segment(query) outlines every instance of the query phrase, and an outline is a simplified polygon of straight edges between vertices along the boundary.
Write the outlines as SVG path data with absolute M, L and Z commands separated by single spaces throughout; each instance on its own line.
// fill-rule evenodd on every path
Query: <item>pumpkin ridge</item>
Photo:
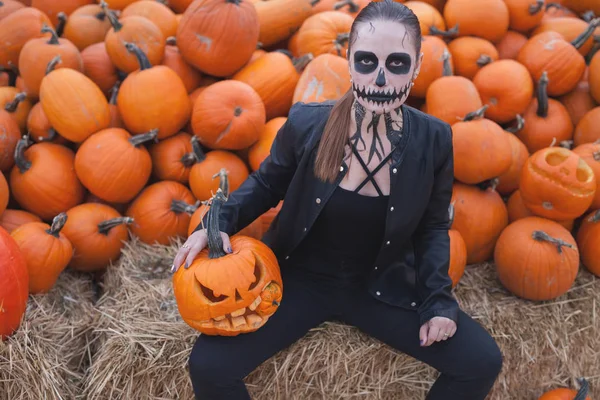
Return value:
M 561 186 L 569 190 L 582 197 L 588 196 L 594 192 L 588 189 L 582 189 L 576 186 L 569 183 L 560 181 Z M 556 180 L 552 178 L 552 176 L 542 169 L 541 169 L 532 163 L 527 163 L 530 170 L 547 180 L 552 182 L 556 182 Z M 589 182 L 594 175 L 588 175 L 588 179 L 585 183 Z

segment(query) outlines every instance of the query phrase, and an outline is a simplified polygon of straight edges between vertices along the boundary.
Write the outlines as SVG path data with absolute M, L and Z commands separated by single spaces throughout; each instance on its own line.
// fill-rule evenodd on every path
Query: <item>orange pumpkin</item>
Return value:
M 589 77 L 590 93 L 597 103 L 600 103 L 600 52 L 597 52 L 593 57 L 589 65 Z
M 298 39 L 297 48 L 299 55 L 311 54 L 315 57 L 321 54 L 327 53 L 345 57 L 348 46 L 349 35 L 354 18 L 349 15 L 339 11 L 327 11 L 313 15 L 305 20 L 298 32 Z
M 130 132 L 140 134 L 158 128 L 158 139 L 163 139 L 171 136 L 179 132 L 189 120 L 192 108 L 186 88 L 181 79 L 171 68 L 163 65 L 152 66 L 145 54 L 138 46 L 132 43 L 126 43 L 125 47 L 137 56 L 140 69 L 129 74 L 121 84 L 117 98 L 117 106 L 123 122 Z M 160 81 L 160 85 L 155 83 Z
M 167 40 L 167 44 L 165 48 L 165 52 L 162 64 L 170 68 L 177 73 L 177 74 L 181 79 L 185 87 L 188 94 L 194 91 L 199 86 L 202 79 L 202 73 L 186 62 L 179 50 L 177 46 L 175 37 L 169 37 Z
M 480 263 L 490 259 L 493 254 L 496 241 L 508 223 L 508 213 L 504 202 L 499 194 L 492 188 L 482 189 L 478 187 L 456 182 L 453 188 L 452 200 L 455 210 L 454 220 L 451 228 L 459 231 L 465 242 L 467 249 L 467 264 L 473 264 Z
M 470 113 L 462 120 L 452 125 L 452 136 L 454 156 L 454 172 L 455 178 L 464 183 L 471 184 L 477 184 L 495 178 L 504 173 L 510 168 L 512 160 L 512 149 L 508 138 L 509 134 L 502 129 L 498 124 L 484 117 L 487 105 L 480 109 Z
M 202 157 L 194 153 L 191 139 L 193 136 L 185 132 L 181 132 L 175 135 L 151 145 L 149 151 L 152 161 L 152 168 L 153 176 L 159 180 L 170 180 L 182 183 L 187 184 L 191 167 Z
M 52 69 L 61 56 L 57 56 L 51 62 L 49 66 L 50 71 L 42 80 L 40 88 L 40 101 L 47 117 L 52 126 L 65 138 L 74 142 L 81 142 L 94 133 L 109 126 L 110 122 L 110 111 L 106 97 L 94 82 L 82 73 L 73 69 L 68 68 Z
M 215 76 L 222 77 L 230 76 L 241 68 L 247 63 L 257 46 L 259 38 L 259 18 L 253 4 L 246 0 L 198 0 L 191 4 L 184 13 L 178 27 L 176 38 L 181 55 L 190 64 L 204 73 Z
M 446 75 L 432 82 L 427 91 L 426 96 L 427 112 L 431 115 L 438 118 L 451 125 L 458 122 L 467 114 L 482 107 L 482 101 L 476 87 L 471 80 L 464 77 L 456 76 L 449 76 Z
M 313 14 L 313 4 L 318 4 L 318 2 L 311 0 L 270 0 L 268 1 L 258 1 L 253 4 L 257 13 L 259 24 L 259 36 L 258 40 L 264 47 L 269 47 L 288 38 L 301 27 L 305 20 Z
M 259 169 L 261 163 L 269 156 L 272 144 L 279 130 L 283 126 L 287 119 L 286 117 L 277 117 L 268 121 L 261 132 L 259 138 L 248 150 L 248 160 L 251 168 L 254 172 Z
M 62 37 L 70 41 L 81 51 L 94 44 L 100 43 L 104 46 L 103 42 L 107 32 L 110 30 L 111 26 L 110 22 L 105 12 L 99 4 L 89 4 L 79 8 L 70 14 L 64 27 Z
M 515 31 L 509 30 L 506 34 L 496 46 L 499 54 L 499 59 L 511 59 L 516 60 L 521 49 L 525 44 L 527 42 L 528 38 L 524 35 Z
M 451 41 L 448 46 L 451 53 L 456 76 L 457 75 L 472 79 L 477 73 L 477 72 L 487 65 L 499 59 L 499 55 L 495 46 L 489 41 L 485 39 L 474 37 L 460 37 Z
M 179 15 L 184 12 L 194 0 L 169 0 L 168 5 Z
M 591 95 L 590 90 L 588 69 L 576 87 L 570 92 L 558 98 L 559 101 L 564 105 L 568 112 L 574 125 L 576 126 L 584 116 L 584 115 L 597 106 L 597 104 Z
M 523 142 L 514 134 L 509 134 L 508 138 L 512 152 L 511 164 L 508 170 L 498 176 L 498 182 L 496 189 L 500 194 L 507 195 L 518 189 L 520 182 L 520 178 L 522 169 L 530 155 L 529 151 Z
M 2 216 L 7 207 L 9 200 L 9 187 L 5 177 L 4 178 L 4 174 L 0 173 L 0 217 Z
M 32 103 L 29 99 L 26 92 L 20 92 L 19 89 L 12 87 L 2 87 L 0 90 L 0 109 L 4 109 L 8 116 L 16 122 L 22 134 L 26 134 L 26 123 L 28 115 L 32 107 Z
M 144 17 L 153 22 L 162 32 L 164 38 L 175 36 L 177 31 L 178 25 L 177 19 L 175 13 L 168 7 L 159 1 L 149 0 L 138 0 L 124 8 L 120 14 L 120 18 L 125 18 L 131 16 L 139 16 Z
M 101 42 L 86 47 L 81 53 L 84 67 L 85 75 L 93 81 L 101 90 L 104 94 L 108 95 L 119 79 L 119 72 L 112 62 L 106 50 L 106 46 Z
M 46 14 L 50 19 L 53 24 L 58 24 L 59 20 L 59 13 L 63 13 L 68 15 L 80 7 L 91 4 L 95 0 L 62 0 L 58 1 L 38 0 L 31 0 L 31 7 L 38 9 Z
M 534 213 L 539 216 L 555 220 L 563 220 L 579 218 L 591 206 L 596 190 L 596 182 L 593 171 L 587 163 L 577 154 L 565 148 L 559 147 L 550 147 L 538 151 L 532 154 L 523 168 L 521 176 L 520 189 L 524 204 Z
M 204 201 L 210 199 L 219 187 L 219 181 L 215 179 L 223 167 L 228 172 L 229 191 L 232 192 L 238 188 L 249 176 L 249 172 L 247 167 L 240 157 L 228 151 L 220 150 L 214 150 L 202 155 L 197 152 L 200 148 L 194 152 L 200 156 L 200 160 L 191 167 L 189 179 L 189 186 L 197 200 Z
M 13 166 L 15 162 L 14 155 L 15 149 L 21 136 L 21 132 L 18 125 L 8 112 L 0 109 L 0 131 L 4 137 L 0 142 L 0 171 L 5 172 L 10 170 Z
M 351 85 L 348 67 L 348 62 L 345 58 L 331 54 L 321 54 L 313 59 L 302 72 L 294 90 L 292 104 L 298 102 L 323 102 L 329 100 L 336 100 L 349 90 Z
M 588 143 L 592 143 L 600 139 L 600 131 L 598 127 L 600 123 L 600 107 L 595 107 L 583 116 L 577 125 L 573 136 L 574 146 L 579 146 Z
M 31 139 L 36 142 L 47 141 L 53 141 L 60 144 L 66 143 L 66 140 L 58 135 L 56 131 L 53 129 L 44 112 L 41 103 L 37 102 L 32 108 L 27 119 L 27 128 Z
M 560 296 L 570 289 L 575 280 L 579 266 L 579 253 L 575 240 L 569 231 L 556 222 L 538 217 L 527 217 L 513 222 L 504 229 L 497 241 L 494 253 L 494 258 L 498 277 L 503 286 L 512 293 L 522 298 L 535 301 L 551 300 Z M 527 257 L 522 256 L 527 253 Z
M 199 139 L 202 144 L 210 148 L 217 149 L 238 150 L 246 148 L 253 144 L 258 138 L 266 122 L 266 113 L 264 104 L 259 94 L 249 84 L 235 80 L 225 80 L 214 83 L 201 92 L 194 103 L 191 121 L 192 131 Z
M 132 218 L 122 216 L 116 209 L 105 204 L 93 203 L 84 203 L 67 210 L 68 219 L 62 231 L 72 244 L 74 249 L 74 255 L 69 265 L 73 269 L 86 272 L 102 271 L 112 262 L 117 261 L 126 242 L 129 234 L 127 226 L 133 222 Z
M 283 295 L 283 284 L 277 260 L 273 252 L 261 241 L 240 235 L 234 235 L 231 239 L 232 253 L 228 254 L 224 252 L 218 224 L 218 214 L 226 198 L 219 189 L 211 202 L 209 213 L 208 238 L 208 246 L 199 254 L 188 268 L 180 267 L 173 277 L 173 288 L 179 311 L 184 321 L 190 326 L 204 334 L 230 336 L 256 331 L 261 327 L 277 309 Z
M 494 43 L 499 42 L 509 29 L 509 10 L 504 0 L 479 0 L 475 2 L 468 0 L 448 0 L 445 5 L 443 15 L 447 26 L 452 27 L 458 24 L 458 36 L 474 36 L 489 40 Z
M 562 0 L 558 1 L 553 1 L 546 4 L 546 9 L 545 14 L 542 21 L 546 21 L 554 18 L 567 17 L 578 17 L 573 11 L 561 4 Z
M 463 275 L 467 264 L 467 250 L 465 242 L 458 230 L 450 228 L 448 232 L 450 240 L 450 257 L 448 274 L 452 281 L 452 287 L 456 287 Z M 454 218 L 454 207 L 451 203 L 449 207 L 450 218 L 449 219 L 449 225 L 452 226 Z
M 149 244 L 169 244 L 173 238 L 186 236 L 191 216 L 196 209 L 195 205 L 196 200 L 188 188 L 180 183 L 172 181 L 162 181 L 147 186 L 135 199 L 127 209 L 126 214 L 134 220 L 131 226 L 131 232 L 143 242 Z
M 527 33 L 540 24 L 545 14 L 545 0 L 504 0 L 509 10 L 510 21 L 509 28 L 522 33 Z
M 109 101 L 109 106 L 111 118 L 110 127 L 113 128 L 126 128 L 122 120 L 117 104 L 117 98 L 119 90 L 121 83 L 122 82 L 118 81 L 111 90 L 111 95 Z
M 16 0 L 3 0 L 0 4 L 0 20 L 1 20 L 10 14 L 20 9 L 25 7 L 26 6 L 22 3 Z
M 595 15 L 600 15 L 600 4 L 595 0 L 562 0 L 563 5 L 579 13 L 583 13 L 587 11 L 594 11 Z
M 0 227 L 4 228 L 9 234 L 15 229 L 24 224 L 30 222 L 41 222 L 41 219 L 36 215 L 32 213 L 22 210 L 14 209 L 5 209 L 3 213 L 0 214 Z
M 51 225 L 41 222 L 32 222 L 22 225 L 11 232 L 11 236 L 15 239 L 25 258 L 29 276 L 29 294 L 47 293 L 55 284 L 60 274 L 67 266 L 73 255 L 73 248 L 70 242 L 61 230 L 67 219 L 67 214 L 63 212 L 54 218 Z
M 597 210 L 588 214 L 583 218 L 577 234 L 577 243 L 580 249 L 582 262 L 587 269 L 595 275 L 600 277 L 600 210 Z
M 369 0 L 319 0 L 312 8 L 312 15 L 322 12 L 327 11 L 340 11 L 345 13 L 354 17 L 371 1 Z
M 478 90 L 483 103 L 489 105 L 486 115 L 488 118 L 498 123 L 506 123 L 515 119 L 517 114 L 523 114 L 529 106 L 534 92 L 534 85 L 528 70 L 521 64 L 513 60 L 499 60 L 483 67 L 473 78 L 473 82 Z M 511 85 L 506 85 L 506 79 L 510 79 Z
M 20 325 L 22 318 L 25 313 L 28 299 L 29 278 L 26 261 L 16 242 L 4 228 L 0 227 L 0 303 L 3 311 L 0 315 L 0 340 L 6 340 Z
M 421 51 L 423 55 L 423 59 L 419 73 L 410 92 L 410 95 L 419 98 L 425 98 L 429 87 L 433 82 L 445 75 L 452 75 L 454 68 L 453 57 L 446 44 L 443 40 L 435 36 L 422 36 Z
M 520 219 L 536 215 L 525 206 L 521 197 L 520 190 L 515 190 L 510 196 L 507 203 L 507 207 L 509 219 L 509 223 L 513 222 Z M 569 231 L 572 231 L 574 226 L 574 220 L 570 219 L 572 220 L 556 221 L 557 222 L 564 227 Z
M 593 171 L 597 186 L 596 194 L 590 207 L 592 210 L 596 209 L 600 209 L 600 139 L 594 143 L 589 143 L 583 144 L 574 148 L 573 151 L 574 153 L 579 155 L 588 165 Z
M 407 1 L 404 5 L 413 11 L 413 13 L 418 17 L 422 35 L 430 35 L 443 34 L 446 30 L 446 25 L 442 15 L 433 5 L 422 1 Z
M 553 31 L 562 35 L 566 41 L 571 43 L 583 56 L 587 55 L 594 46 L 594 32 L 596 35 L 600 34 L 600 29 L 597 29 L 600 24 L 600 20 L 593 20 L 588 23 L 577 17 L 560 17 L 543 21 L 538 28 L 533 31 L 531 35 L 536 35 L 543 32 Z

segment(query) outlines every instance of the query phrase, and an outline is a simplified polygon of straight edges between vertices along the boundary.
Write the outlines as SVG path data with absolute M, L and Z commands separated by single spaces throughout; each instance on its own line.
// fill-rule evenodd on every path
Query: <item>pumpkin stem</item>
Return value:
M 592 155 L 594 160 L 600 162 L 600 149 L 599 151 L 593 152 Z
M 455 211 L 454 202 L 451 202 L 449 205 L 448 209 L 449 221 L 449 230 L 453 224 L 455 216 Z
M 171 36 L 166 39 L 166 44 L 169 45 L 173 46 L 177 46 L 177 41 L 175 36 Z
M 600 24 L 600 18 L 595 18 L 590 21 L 589 22 L 588 26 L 584 32 L 583 32 L 571 42 L 576 49 L 580 49 L 587 41 L 593 34 L 595 30 Z
M 306 67 L 314 58 L 313 53 L 309 53 L 305 55 L 298 58 L 293 58 L 292 62 L 295 68 L 298 73 L 301 73 Z
M 459 32 L 458 28 L 458 24 L 457 24 L 452 28 L 450 29 L 445 31 L 441 30 L 434 26 L 429 27 L 429 33 L 430 35 L 439 36 L 447 38 L 452 38 L 457 36 Z
M 117 81 L 113 87 L 111 89 L 111 96 L 109 102 L 109 104 L 116 105 L 117 103 L 117 97 L 119 92 L 120 86 L 122 82 L 121 81 Z
M 565 148 L 571 150 L 572 150 L 574 142 L 573 140 L 564 140 L 559 143 L 559 147 Z
M 53 141 L 56 137 L 57 133 L 55 129 L 53 128 L 49 128 L 47 132 L 48 132 L 48 136 L 46 137 L 40 137 L 38 138 L 38 142 L 49 142 Z
M 57 14 L 58 23 L 56 27 L 56 34 L 59 38 L 63 35 L 64 29 L 66 25 L 67 19 L 68 19 L 66 14 L 62 11 Z
M 5 72 L 9 75 L 8 86 L 16 87 L 16 82 L 19 75 L 19 71 L 16 66 L 9 62 L 8 66 L 4 67 L 0 66 L 0 72 Z
M 536 4 L 533 4 L 529 6 L 529 10 L 530 15 L 534 15 L 538 13 L 544 9 L 545 0 L 537 0 Z
M 450 52 L 446 49 L 445 48 L 442 55 L 443 69 L 443 76 L 451 76 L 453 75 L 452 68 L 450 62 Z
M 151 140 L 156 140 L 157 138 L 158 132 L 159 130 L 155 128 L 146 133 L 140 134 L 135 135 L 129 138 L 128 140 L 132 145 L 136 147 L 142 144 Z
M 46 72 L 45 70 L 45 75 L 47 75 L 55 69 L 56 65 L 57 65 L 62 62 L 61 56 L 60 55 L 56 55 L 47 65 Z
M 550 10 L 552 8 L 556 8 L 560 10 L 566 10 L 567 8 L 561 4 L 559 3 L 552 2 L 547 4 L 546 5 L 546 11 Z
M 476 63 L 480 68 L 484 67 L 486 65 L 490 64 L 493 60 L 490 55 L 483 54 L 477 59 Z
M 342 51 L 344 47 L 349 40 L 350 32 L 345 32 L 347 33 L 342 33 L 337 35 L 335 42 L 335 45 L 338 56 L 342 56 Z
M 600 222 L 600 209 L 598 210 L 596 210 L 588 219 L 588 221 L 592 223 L 596 223 Z
M 582 377 L 577 379 L 580 385 L 581 386 L 574 399 L 575 400 L 585 400 L 588 394 L 589 390 L 589 384 L 587 380 Z
M 51 225 L 50 228 L 45 231 L 47 233 L 53 236 L 58 238 L 60 230 L 63 228 L 67 220 L 67 215 L 65 212 L 61 212 L 61 213 L 54 217 Z
M 334 10 L 338 10 L 346 6 L 348 6 L 348 11 L 351 13 L 357 13 L 359 10 L 359 6 L 352 0 L 343 0 L 335 3 L 333 7 Z
M 234 109 L 234 117 L 238 117 L 242 114 L 243 110 L 243 108 L 239 106 L 236 106 Z
M 542 118 L 547 118 L 548 116 L 549 101 L 548 97 L 547 88 L 549 81 L 548 75 L 546 71 L 544 71 L 539 81 L 537 89 L 537 98 L 538 102 L 537 115 Z
M 17 143 L 15 150 L 14 156 L 16 165 L 19 169 L 20 173 L 24 173 L 30 169 L 32 165 L 32 162 L 26 158 L 24 154 L 25 150 L 29 145 L 29 139 L 25 134 Z
M 516 133 L 522 130 L 524 126 L 525 122 L 525 119 L 519 114 L 517 114 L 516 117 L 516 126 L 506 128 L 505 130 L 511 133 Z
M 213 179 L 217 177 L 218 176 L 220 180 L 219 188 L 222 190 L 225 197 L 226 199 L 229 195 L 229 186 L 227 170 L 225 168 L 221 168 L 219 172 L 213 175 Z
M 490 188 L 494 191 L 496 191 L 496 189 L 499 183 L 500 183 L 499 178 L 491 178 L 493 179 L 489 179 L 475 185 L 478 187 L 482 190 L 486 190 Z
M 125 46 L 129 53 L 134 53 L 137 59 L 140 66 L 140 70 L 144 70 L 152 68 L 152 66 L 146 55 L 136 44 L 129 42 L 125 42 Z
M 59 45 L 59 38 L 56 31 L 47 25 L 45 23 L 41 29 L 41 33 L 50 33 L 51 37 L 47 43 L 47 44 L 54 45 Z
M 134 218 L 130 217 L 119 217 L 107 220 L 101 222 L 97 225 L 99 234 L 107 235 L 110 230 L 115 227 L 122 224 L 126 224 L 128 225 L 134 222 Z
M 485 111 L 490 107 L 487 104 L 475 111 L 469 113 L 463 118 L 463 122 L 466 121 L 471 121 L 477 119 L 484 118 Z
M 93 16 L 97 19 L 103 22 L 107 15 L 106 12 L 102 11 L 101 11 L 96 14 Z
M 256 49 L 256 50 L 263 49 L 264 46 L 262 42 L 257 42 Z
M 581 17 L 584 21 L 589 23 L 590 22 L 595 18 L 595 14 L 594 11 L 590 10 L 585 12 L 581 15 Z
M 199 142 L 199 138 L 197 136 L 193 135 L 190 141 L 191 141 L 192 147 L 192 151 L 196 158 L 196 162 L 201 162 L 205 160 L 206 156 Z
M 241 2 L 241 0 L 225 0 L 226 3 L 231 3 L 239 6 Z
M 550 236 L 546 233 L 542 231 L 537 230 L 532 233 L 532 237 L 534 240 L 541 241 L 546 241 L 554 244 L 558 247 L 557 248 L 559 254 L 562 253 L 562 246 L 566 247 L 573 248 L 573 245 L 564 241 L 561 239 L 557 239 Z
M 104 12 L 108 18 L 115 32 L 116 32 L 120 31 L 123 27 L 123 26 L 118 19 L 116 15 L 112 10 L 108 9 L 108 4 L 103 0 L 99 3 Z
M 225 256 L 226 254 L 223 249 L 223 241 L 220 233 L 219 220 L 219 215 L 223 204 L 226 200 L 223 192 L 220 187 L 214 196 L 212 197 L 207 219 L 208 253 L 210 259 L 219 258 Z
M 180 162 L 186 167 L 190 167 L 196 163 L 197 161 L 196 155 L 192 152 L 190 152 L 185 154 L 181 157 Z
M 316 6 L 320 1 L 321 0 L 311 0 L 310 3 L 312 7 Z
M 198 207 L 197 205 L 191 205 L 181 200 L 173 199 L 171 203 L 171 205 L 170 209 L 174 212 L 179 214 L 180 213 L 185 213 L 183 212 L 190 214 L 190 215 L 194 213 Z
M 18 107 L 19 104 L 27 98 L 27 96 L 26 92 L 21 92 L 16 94 L 14 99 L 10 102 L 6 103 L 5 107 L 4 108 L 7 112 L 11 112 L 9 113 L 15 112 Z

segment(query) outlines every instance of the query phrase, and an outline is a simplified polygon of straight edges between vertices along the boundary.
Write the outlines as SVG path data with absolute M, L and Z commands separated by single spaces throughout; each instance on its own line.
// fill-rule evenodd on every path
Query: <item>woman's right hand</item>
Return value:
M 171 270 L 172 272 L 176 272 L 183 263 L 185 268 L 188 268 L 196 257 L 208 244 L 208 238 L 206 229 L 202 229 L 192 233 L 181 247 L 175 257 Z M 221 231 L 220 233 L 223 243 L 223 249 L 227 254 L 232 252 L 229 235 Z

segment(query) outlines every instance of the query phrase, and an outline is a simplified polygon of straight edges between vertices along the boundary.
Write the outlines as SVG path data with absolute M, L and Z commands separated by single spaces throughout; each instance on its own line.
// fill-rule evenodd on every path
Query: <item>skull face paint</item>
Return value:
M 415 72 L 417 58 L 415 52 L 415 46 L 412 39 L 402 24 L 388 21 L 374 21 L 358 26 L 356 37 L 351 46 L 351 52 L 349 56 L 350 72 L 352 79 L 352 90 L 357 101 L 368 111 L 378 114 L 382 114 L 398 108 L 405 102 L 412 87 L 411 83 Z

